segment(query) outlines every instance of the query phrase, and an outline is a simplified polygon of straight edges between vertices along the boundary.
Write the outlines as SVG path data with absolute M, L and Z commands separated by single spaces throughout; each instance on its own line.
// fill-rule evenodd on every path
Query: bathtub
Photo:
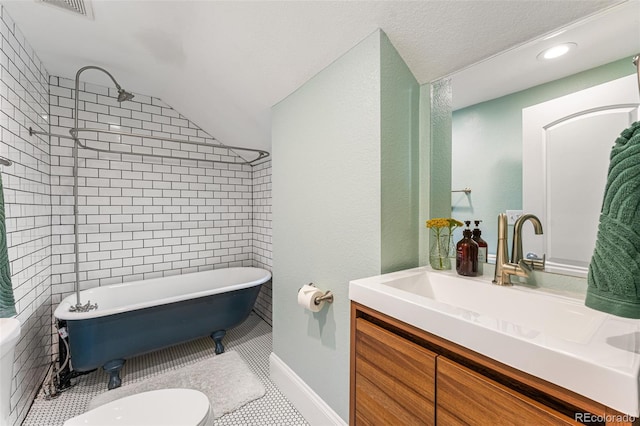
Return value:
M 76 294 L 70 295 L 59 304 L 54 313 L 55 318 L 66 322 L 69 338 L 71 361 L 74 370 L 81 372 L 92 370 L 101 366 L 109 375 L 108 389 L 120 387 L 121 380 L 119 375 L 126 359 L 156 350 L 209 335 L 214 339 L 216 355 L 225 351 L 222 340 L 227 330 L 238 325 L 246 319 L 252 309 L 262 284 L 271 278 L 270 272 L 264 269 L 248 267 L 235 267 L 152 279 L 100 287 L 80 291 L 81 303 L 98 303 L 98 309 L 87 312 L 70 312 L 69 307 L 76 305 Z

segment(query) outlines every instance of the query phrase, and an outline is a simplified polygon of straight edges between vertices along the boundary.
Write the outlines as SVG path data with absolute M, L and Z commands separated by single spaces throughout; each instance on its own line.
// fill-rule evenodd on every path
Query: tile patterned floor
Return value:
M 216 420 L 215 425 L 219 426 L 280 425 L 287 426 L 308 425 L 304 419 L 269 379 L 269 356 L 271 352 L 272 335 L 270 326 L 253 313 L 244 323 L 229 332 L 223 342 L 227 350 L 234 350 L 238 352 L 250 368 L 263 383 L 266 390 L 265 396 L 251 402 L 239 409 Z M 84 412 L 90 401 L 97 395 L 106 391 L 107 375 L 100 368 L 97 371 L 75 379 L 75 386 L 62 393 L 55 399 L 47 400 L 41 392 L 33 404 L 22 426 L 61 426 L 65 420 Z M 123 384 L 135 382 L 166 372 L 211 356 L 214 350 L 213 341 L 209 337 L 128 360 L 121 374 Z

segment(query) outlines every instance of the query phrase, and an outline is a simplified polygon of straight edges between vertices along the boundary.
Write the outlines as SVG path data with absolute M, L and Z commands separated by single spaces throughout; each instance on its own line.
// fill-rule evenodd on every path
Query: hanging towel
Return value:
M 618 316 L 639 319 L 640 315 L 640 122 L 636 122 L 622 132 L 611 151 L 609 167 L 595 249 L 589 266 L 587 295 L 585 302 L 586 306 Z
M 7 244 L 6 233 L 5 218 L 4 199 L 1 174 L 0 177 L 0 317 L 4 318 L 16 316 L 15 303 L 12 286 Z

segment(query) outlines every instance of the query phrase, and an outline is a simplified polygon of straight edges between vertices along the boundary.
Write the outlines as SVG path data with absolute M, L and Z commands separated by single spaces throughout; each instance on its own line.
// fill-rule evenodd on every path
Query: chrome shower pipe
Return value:
M 86 70 L 93 69 L 101 71 L 108 75 L 113 82 L 117 89 L 119 94 L 125 93 L 111 73 L 101 67 L 95 66 L 86 66 L 79 69 L 76 74 L 75 83 L 74 127 L 68 131 L 74 141 L 74 145 L 72 150 L 73 160 L 73 174 L 74 220 L 74 248 L 75 260 L 74 258 L 76 305 L 70 309 L 79 312 L 85 312 L 92 309 L 97 308 L 97 305 L 93 306 L 88 302 L 85 306 L 81 304 L 80 297 L 79 253 L 79 238 L 78 215 L 79 211 L 78 192 L 78 146 L 80 142 L 78 138 L 79 93 L 80 79 L 80 74 Z M 127 99 L 132 99 L 132 95 Z

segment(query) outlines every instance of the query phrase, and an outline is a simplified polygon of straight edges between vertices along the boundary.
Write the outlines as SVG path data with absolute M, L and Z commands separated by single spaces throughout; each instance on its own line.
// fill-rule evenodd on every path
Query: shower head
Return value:
M 118 96 L 117 98 L 118 102 L 122 102 L 130 100 L 134 98 L 134 95 L 128 92 L 121 88 L 119 88 L 118 91 Z

